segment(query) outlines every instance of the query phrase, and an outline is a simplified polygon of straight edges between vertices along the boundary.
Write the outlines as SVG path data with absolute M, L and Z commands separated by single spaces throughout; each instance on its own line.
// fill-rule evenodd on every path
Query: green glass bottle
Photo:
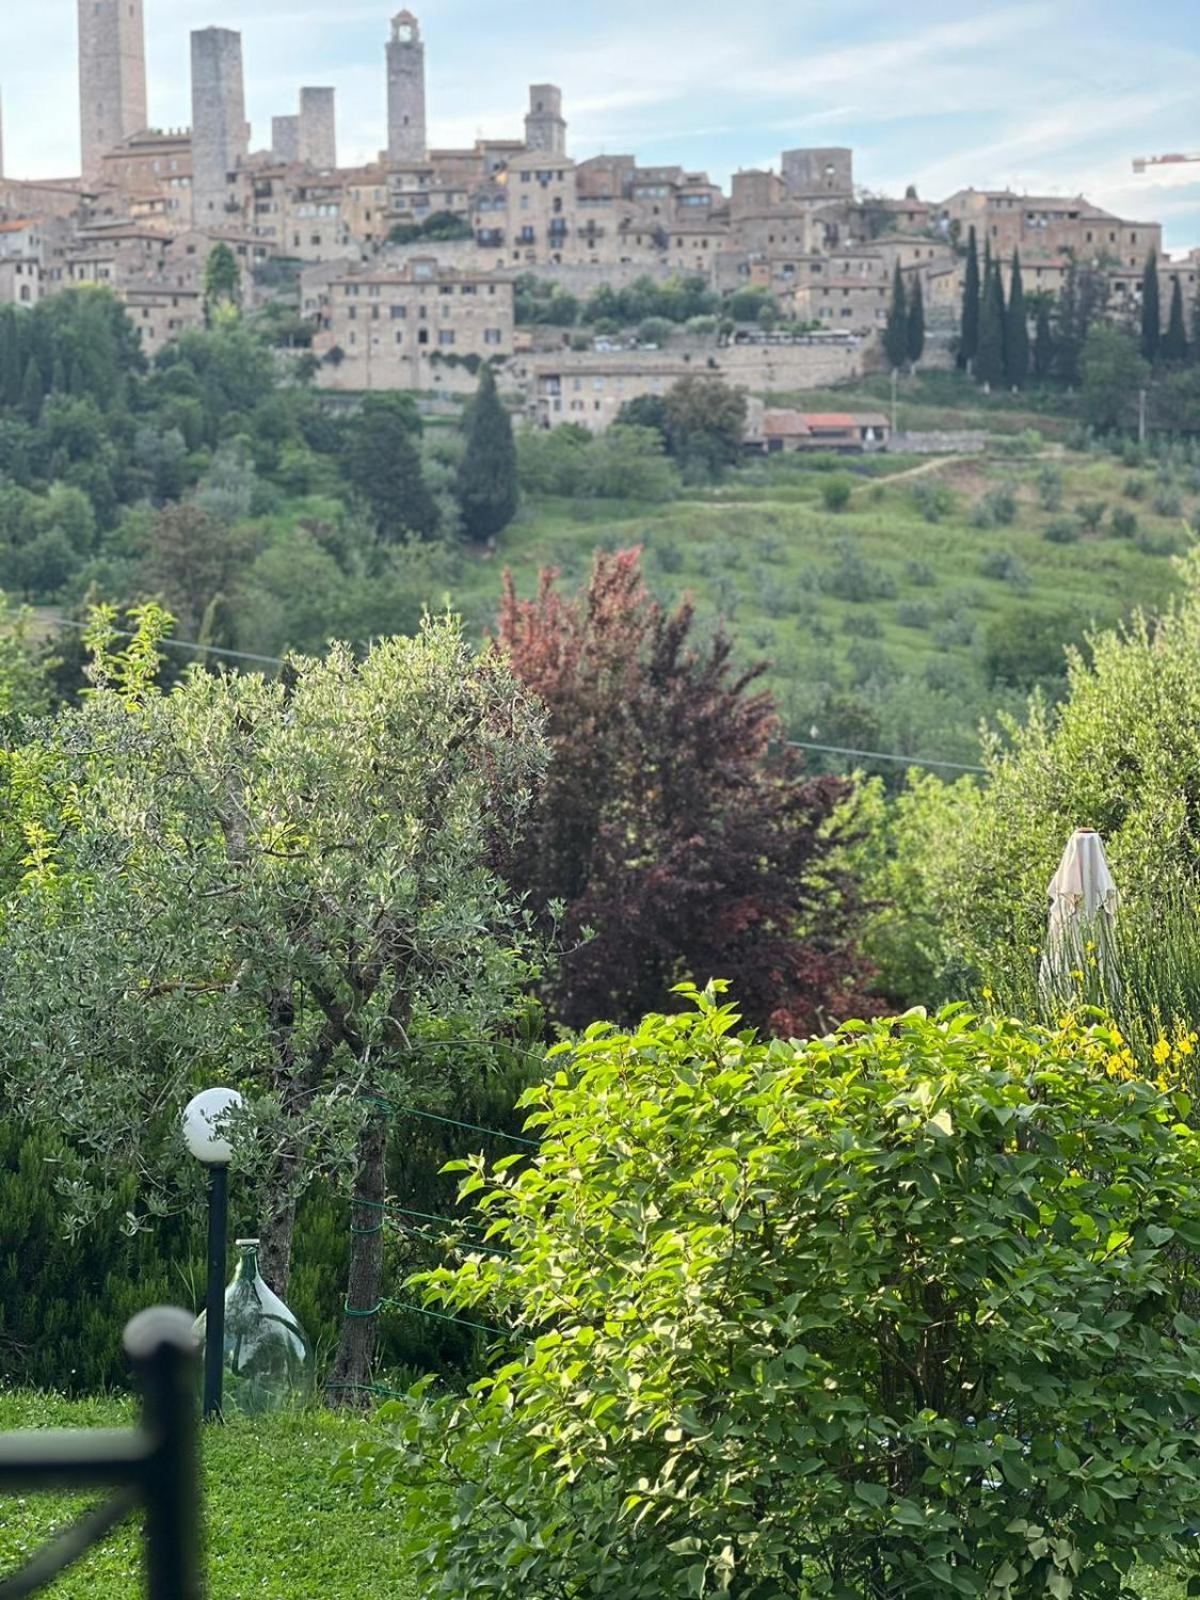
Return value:
M 225 1295 L 224 1364 L 224 1412 L 254 1415 L 285 1410 L 304 1404 L 312 1391 L 312 1363 L 309 1342 L 289 1308 L 268 1288 L 259 1271 L 257 1239 L 238 1239 L 239 1262 Z M 194 1324 L 197 1336 L 203 1344 L 207 1319 L 203 1312 Z

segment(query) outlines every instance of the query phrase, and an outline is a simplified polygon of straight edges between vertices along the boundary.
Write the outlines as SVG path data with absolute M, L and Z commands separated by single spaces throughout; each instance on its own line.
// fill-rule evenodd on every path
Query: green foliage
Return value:
M 1012 263 L 1010 297 L 1006 315 L 1005 342 L 1005 369 L 1007 381 L 1011 387 L 1021 389 L 1027 382 L 1030 364 L 1030 349 L 1027 306 L 1024 292 L 1019 251 L 1014 250 Z
M 1057 517 L 1048 522 L 1043 534 L 1048 542 L 1059 544 L 1075 543 L 1081 536 L 1082 528 L 1080 523 L 1067 517 Z
M 914 278 L 908 309 L 907 326 L 907 357 L 910 365 L 915 368 L 923 356 L 926 342 L 926 324 L 923 287 L 921 278 L 918 273 Z
M 1189 353 L 1189 343 L 1181 280 L 1176 273 L 1172 280 L 1172 295 L 1168 326 L 1161 343 L 1161 355 L 1163 360 L 1169 363 L 1181 364 L 1187 361 Z
M 499 535 L 515 516 L 519 503 L 518 463 L 511 419 L 497 391 L 494 373 L 490 366 L 483 367 L 479 387 L 465 419 L 465 446 L 458 472 L 457 493 L 466 534 L 477 542 L 485 543 Z
M 977 357 L 979 340 L 982 290 L 976 228 L 972 225 L 970 229 L 964 280 L 964 290 L 958 358 L 958 367 L 963 370 L 971 368 Z
M 439 526 L 438 510 L 425 483 L 420 455 L 414 443 L 420 432 L 420 419 L 411 395 L 368 395 L 347 441 L 344 464 L 350 483 L 370 509 L 381 538 L 396 541 L 407 533 L 432 538 Z
M 976 528 L 985 529 L 1011 526 L 1017 519 L 1018 505 L 1014 491 L 1009 486 L 999 486 L 986 492 L 972 510 L 972 523 Z
M 1139 531 L 1139 520 L 1136 513 L 1126 507 L 1118 507 L 1113 510 L 1111 518 L 1111 526 L 1113 534 L 1117 537 L 1125 539 L 1132 539 L 1136 537 Z
M 717 478 L 741 457 L 746 428 L 747 402 L 745 393 L 712 376 L 689 376 L 676 383 L 665 397 L 663 412 L 669 454 L 680 462 L 685 472 Z
M 845 509 L 850 502 L 852 491 L 852 486 L 848 478 L 838 476 L 826 478 L 821 485 L 821 496 L 826 509 L 832 512 L 839 512 Z
M 474 233 L 469 221 L 451 212 L 444 211 L 434 213 L 419 223 L 396 223 L 388 234 L 388 243 L 404 245 L 425 241 L 438 242 L 466 241 L 474 238 Z
M 1004 383 L 1007 372 L 1006 347 L 1006 314 L 1003 284 L 998 263 L 993 263 L 984 280 L 980 318 L 979 345 L 974 368 L 975 375 L 980 382 L 991 387 L 998 387 Z
M 580 1592 L 637 1600 L 727 1595 L 1039 1597 L 1046 1594 L 1116 1600 L 1137 1558 L 1160 1562 L 1186 1553 L 1200 1469 L 1196 1243 L 1200 1243 L 1200 1140 L 1180 1119 L 1185 1103 L 1107 1069 L 1121 1045 L 1110 1026 L 1043 1028 L 922 1012 L 803 1044 L 759 1044 L 712 995 L 691 993 L 695 1014 L 649 1018 L 631 1035 L 598 1026 L 559 1055 L 553 1078 L 526 1098 L 541 1144 L 537 1164 L 464 1162 L 464 1186 L 505 1257 L 482 1256 L 422 1280 L 431 1303 L 502 1328 L 507 1359 L 460 1399 L 418 1390 L 383 1413 L 384 1435 L 347 1453 L 342 1475 L 403 1496 L 403 1551 L 434 1595 L 551 1597 Z
M 1081 501 L 1076 508 L 1076 514 L 1082 527 L 1089 532 L 1095 534 L 1101 530 L 1108 510 L 1106 503 L 1102 501 Z
M 644 275 L 625 288 L 617 289 L 604 285 L 591 296 L 582 310 L 582 319 L 600 331 L 606 327 L 613 332 L 636 327 L 648 317 L 660 317 L 681 325 L 696 316 L 716 314 L 721 305 L 720 297 L 712 291 L 706 278 L 698 275 L 674 275 L 662 281 Z
M 1158 358 L 1161 341 L 1161 302 L 1157 252 L 1152 249 L 1148 255 L 1143 274 L 1141 302 L 1141 354 L 1144 361 L 1151 364 Z
M 883 338 L 884 349 L 891 368 L 895 371 L 902 369 L 909 359 L 910 338 L 908 301 L 902 273 L 898 259 L 894 269 L 891 300 Z
M 204 281 L 204 308 L 206 321 L 211 323 L 219 319 L 223 313 L 231 313 L 236 317 L 241 305 L 241 275 L 236 257 L 229 245 L 222 242 L 215 245 L 210 252 L 206 263 Z
M 931 482 L 922 480 L 913 486 L 912 497 L 914 505 L 925 521 L 931 524 L 938 524 L 951 513 L 954 507 L 954 494 L 948 485 L 940 482 Z
M 1149 369 L 1131 337 L 1121 329 L 1098 324 L 1088 333 L 1080 358 L 1082 412 L 1088 424 L 1103 432 L 1114 431 L 1131 424 L 1136 415 L 1137 395 L 1149 380 Z

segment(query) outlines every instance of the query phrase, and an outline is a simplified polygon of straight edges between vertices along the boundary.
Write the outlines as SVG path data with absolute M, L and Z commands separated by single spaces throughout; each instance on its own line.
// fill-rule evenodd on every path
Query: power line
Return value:
M 805 741 L 784 740 L 785 747 L 852 758 L 964 773 L 986 775 L 986 769 L 982 766 L 929 758 L 832 746 Z M 198 654 L 280 668 L 286 665 L 284 659 L 164 636 L 156 642 L 157 646 L 168 649 L 172 648 Z M 60 617 L 54 620 L 59 627 L 86 631 L 94 624 Z M 129 639 L 139 637 L 134 632 L 115 628 L 110 630 L 114 637 Z
M 784 742 L 786 747 L 868 760 L 890 762 L 907 766 L 919 766 L 927 768 L 985 775 L 987 769 L 981 766 L 920 757 L 831 746 L 809 742 L 790 740 Z

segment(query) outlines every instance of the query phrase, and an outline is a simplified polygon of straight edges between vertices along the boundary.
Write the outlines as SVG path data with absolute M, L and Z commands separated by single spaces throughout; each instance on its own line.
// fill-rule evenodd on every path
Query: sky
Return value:
M 737 0 L 504 0 L 408 0 L 420 17 L 428 52 L 430 137 L 434 147 L 470 144 L 479 133 L 512 138 L 520 132 L 529 82 L 557 82 L 564 90 L 572 156 L 632 152 L 646 165 L 673 163 L 707 171 L 724 185 L 738 168 L 777 166 L 781 150 L 806 145 L 850 145 L 856 152 L 856 181 L 877 193 L 902 194 L 909 183 L 935 201 L 965 186 L 1086 196 L 1130 220 L 1164 222 L 1169 249 L 1200 247 L 1200 164 L 1133 176 L 1133 157 L 1179 151 L 1200 154 L 1200 9 L 1194 0 L 935 0 L 900 8 L 891 0 Z M 189 123 L 188 34 L 194 28 L 220 24 L 243 32 L 248 104 L 256 148 L 269 144 L 270 116 L 293 110 L 300 84 L 334 84 L 338 89 L 340 158 L 345 165 L 373 158 L 385 141 L 384 46 L 396 0 L 145 0 L 152 124 L 177 127 Z M 0 92 L 3 96 L 6 170 L 12 176 L 63 176 L 79 171 L 74 0 L 0 0 Z

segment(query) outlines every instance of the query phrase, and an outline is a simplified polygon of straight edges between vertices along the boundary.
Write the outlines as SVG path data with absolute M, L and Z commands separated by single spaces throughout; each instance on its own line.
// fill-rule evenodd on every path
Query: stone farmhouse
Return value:
M 380 97 L 387 116 L 378 156 L 353 168 L 339 165 L 336 93 L 326 85 L 302 85 L 271 120 L 269 144 L 255 148 L 247 117 L 242 36 L 214 26 L 191 33 L 191 125 L 165 129 L 148 127 L 143 0 L 79 0 L 80 176 L 32 183 L 4 177 L 0 139 L 0 302 L 27 306 L 72 286 L 102 284 L 125 302 L 150 354 L 203 320 L 203 267 L 214 244 L 227 243 L 240 261 L 247 310 L 283 292 L 312 323 L 319 384 L 338 390 L 408 388 L 462 391 L 485 359 L 522 390 L 531 416 L 604 427 L 634 393 L 654 393 L 671 372 L 705 364 L 756 391 L 821 385 L 871 366 L 887 316 L 894 273 L 922 283 L 930 329 L 928 360 L 948 361 L 961 298 L 965 239 L 970 228 L 1006 263 L 1020 250 L 1027 290 L 1058 291 L 1073 262 L 1098 263 L 1108 272 L 1114 313 L 1136 315 L 1147 255 L 1160 259 L 1165 304 L 1176 272 L 1194 302 L 1199 263 L 1175 267 L 1163 256 L 1161 226 L 1114 217 L 1085 200 L 966 189 L 943 200 L 878 198 L 859 187 L 850 148 L 785 150 L 776 169 L 737 172 L 727 193 L 705 173 L 674 165 L 642 166 L 634 154 L 572 155 L 564 92 L 551 83 L 531 85 L 522 128 L 457 149 L 430 148 L 426 45 L 419 17 L 407 9 L 381 21 Z M 567 350 L 561 333 L 531 340 L 515 323 L 515 283 L 529 273 L 577 295 L 649 278 L 696 277 L 721 294 L 755 286 L 773 294 L 783 321 L 815 335 L 650 351 Z

